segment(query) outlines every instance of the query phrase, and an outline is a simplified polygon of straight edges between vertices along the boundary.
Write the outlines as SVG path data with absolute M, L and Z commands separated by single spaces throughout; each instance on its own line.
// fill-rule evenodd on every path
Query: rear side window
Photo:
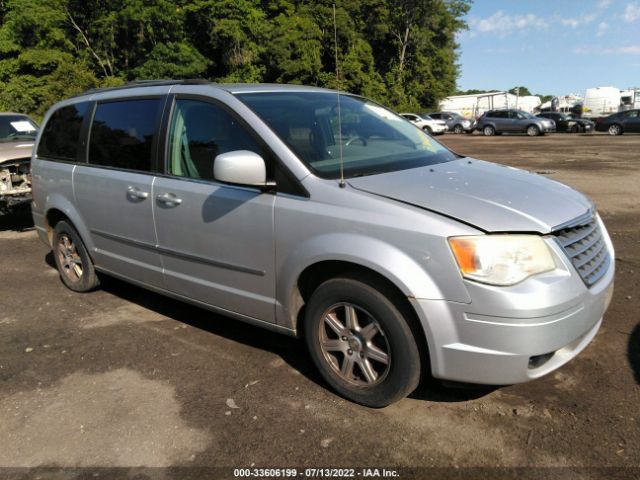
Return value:
M 40 157 L 71 161 L 78 160 L 79 143 L 82 124 L 89 109 L 90 102 L 84 102 L 60 108 L 52 114 L 43 130 L 38 148 L 37 155 Z
M 156 124 L 161 104 L 160 99 L 138 99 L 98 104 L 93 120 L 90 134 L 89 163 L 117 168 L 144 171 L 151 171 L 152 147 Z

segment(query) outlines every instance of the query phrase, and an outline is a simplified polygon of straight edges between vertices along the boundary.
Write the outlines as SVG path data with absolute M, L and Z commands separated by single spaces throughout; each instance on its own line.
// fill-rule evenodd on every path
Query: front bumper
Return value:
M 32 198 L 31 193 L 23 193 L 25 194 L 9 195 L 0 195 L 0 213 L 10 213 L 17 209 L 26 207 L 27 205 L 31 203 Z
M 541 131 L 544 133 L 555 133 L 556 131 L 556 127 L 555 125 L 549 126 L 542 125 L 541 127 Z
M 608 247 L 612 258 L 609 270 L 592 288 L 587 288 L 559 247 L 551 245 L 559 270 L 535 276 L 511 287 L 497 287 L 466 281 L 472 302 L 468 304 L 437 300 L 413 299 L 413 304 L 419 316 L 429 343 L 432 374 L 437 378 L 469 383 L 499 385 L 521 383 L 540 377 L 558 368 L 576 356 L 589 344 L 599 329 L 613 292 L 614 266 L 613 250 L 607 236 Z

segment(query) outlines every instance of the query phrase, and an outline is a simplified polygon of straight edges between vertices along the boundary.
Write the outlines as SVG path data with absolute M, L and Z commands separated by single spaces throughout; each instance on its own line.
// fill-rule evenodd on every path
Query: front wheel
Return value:
M 527 128 L 526 132 L 528 136 L 537 136 L 541 134 L 541 130 L 536 126 L 535 125 L 531 125 Z
M 464 132 L 464 128 L 462 127 L 463 126 L 458 124 L 454 126 L 453 132 L 456 134 L 461 134 Z
M 381 291 L 355 278 L 333 278 L 321 284 L 314 292 L 306 308 L 304 328 L 307 346 L 314 362 L 323 377 L 339 394 L 352 401 L 371 407 L 381 408 L 403 398 L 413 391 L 419 383 L 421 361 L 416 341 L 406 321 L 394 303 Z
M 91 259 L 78 233 L 70 224 L 65 221 L 60 221 L 55 226 L 53 236 L 53 253 L 55 262 L 61 278 L 64 284 L 70 289 L 77 292 L 87 292 L 96 288 L 99 284 L 99 280 L 96 273 Z
M 495 128 L 492 126 L 488 125 L 483 128 L 483 134 L 486 136 L 493 136 L 496 132 L 495 133 Z
M 611 124 L 608 129 L 608 133 L 613 136 L 621 135 L 623 133 L 622 130 L 621 126 L 617 124 Z
M 423 131 L 428 134 L 432 136 L 433 136 L 433 132 L 431 128 L 429 126 L 425 126 L 424 128 L 423 126 Z

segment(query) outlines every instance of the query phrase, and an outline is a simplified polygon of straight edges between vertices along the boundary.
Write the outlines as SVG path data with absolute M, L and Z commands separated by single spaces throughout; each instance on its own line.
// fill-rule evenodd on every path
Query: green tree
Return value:
M 516 86 L 509 90 L 509 93 L 516 95 L 523 96 L 528 96 L 532 95 L 532 94 L 527 87 L 521 86 Z
M 55 101 L 91 87 L 116 84 L 137 79 L 200 77 L 216 81 L 239 82 L 287 82 L 332 87 L 367 96 L 398 109 L 417 110 L 435 105 L 438 99 L 453 93 L 458 75 L 456 33 L 467 27 L 462 19 L 470 7 L 470 0 L 363 0 L 338 1 L 336 7 L 337 46 L 334 40 L 333 0 L 63 0 L 7 0 L 0 3 L 0 108 L 40 115 Z
M 35 0 L 14 0 L 5 3 L 6 11 L 0 31 L 0 109 L 31 113 L 39 119 L 53 102 L 99 84 L 98 80 L 89 67 L 76 55 L 77 51 L 64 28 L 66 20 L 61 1 L 44 2 Z

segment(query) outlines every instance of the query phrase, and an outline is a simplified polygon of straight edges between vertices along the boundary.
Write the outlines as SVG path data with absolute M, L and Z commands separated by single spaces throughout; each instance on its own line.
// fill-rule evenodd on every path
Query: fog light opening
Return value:
M 540 367 L 546 363 L 554 356 L 555 352 L 551 352 L 544 354 L 530 357 L 528 364 L 528 369 L 535 369 Z

